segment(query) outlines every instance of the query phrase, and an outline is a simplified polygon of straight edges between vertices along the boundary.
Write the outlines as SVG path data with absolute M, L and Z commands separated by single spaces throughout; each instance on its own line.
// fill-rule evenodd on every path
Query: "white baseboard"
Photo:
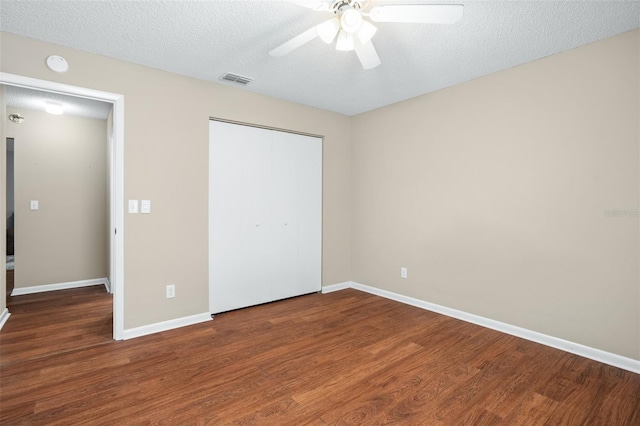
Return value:
M 349 281 L 348 282 L 344 282 L 325 286 L 322 287 L 321 292 L 324 294 L 333 292 L 349 288 L 352 288 L 354 283 Z
M 95 279 L 83 280 L 79 281 L 59 283 L 42 285 L 26 287 L 14 288 L 10 296 L 16 296 L 37 293 L 84 287 L 99 285 L 106 285 L 107 278 L 97 278 Z
M 0 315 L 0 331 L 10 316 L 11 315 L 8 310 L 9 309 L 5 308 Z
M 123 339 L 126 340 L 151 334 L 200 323 L 212 320 L 211 314 L 207 311 L 206 313 L 198 314 L 186 317 L 179 318 L 162 322 L 125 330 L 124 329 Z
M 111 284 L 109 279 L 106 276 L 104 279 L 104 283 L 103 283 L 107 292 L 107 293 L 112 294 Z
M 508 334 L 558 349 L 629 371 L 640 374 L 640 361 L 605 351 L 569 341 L 527 329 L 443 306 L 362 284 L 351 282 L 348 287 L 342 285 L 346 283 L 337 284 L 336 290 L 346 288 L 351 288 L 424 309 Z

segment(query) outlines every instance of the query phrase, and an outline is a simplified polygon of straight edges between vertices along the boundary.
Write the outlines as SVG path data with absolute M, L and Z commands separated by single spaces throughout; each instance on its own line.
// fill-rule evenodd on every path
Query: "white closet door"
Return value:
M 298 275 L 297 294 L 303 294 L 321 290 L 322 230 L 322 140 L 315 137 L 296 135 L 295 143 L 291 143 L 296 149 L 297 180 L 298 184 L 297 193 L 298 231 Z
M 321 289 L 321 193 L 322 163 L 321 140 L 317 138 L 281 132 L 274 132 L 273 153 L 274 163 L 274 196 L 276 216 L 275 267 L 272 292 L 274 300 L 310 293 Z
M 271 132 L 261 129 L 244 126 L 242 143 L 243 149 L 242 182 L 242 230 L 241 243 L 243 248 L 242 253 L 242 286 L 244 293 L 242 297 L 235 299 L 237 307 L 250 306 L 271 301 L 271 291 L 273 272 L 273 251 L 271 247 L 273 240 L 274 229 L 273 224 L 273 209 L 271 200 L 272 182 L 272 137 Z
M 242 265 L 242 247 L 241 243 L 242 227 L 242 143 L 238 142 L 238 129 L 230 124 L 210 121 L 210 130 L 209 159 L 210 163 L 209 186 L 209 271 L 210 281 L 220 284 L 209 288 L 210 308 L 217 312 L 234 309 L 232 301 L 242 297 L 244 292 L 241 275 Z
M 274 262 L 274 284 L 272 288 L 273 301 L 302 294 L 298 289 L 299 283 L 298 271 L 299 253 L 298 241 L 299 235 L 298 198 L 298 190 L 300 183 L 298 177 L 298 167 L 297 148 L 294 140 L 290 136 L 298 136 L 280 132 L 273 132 L 273 192 L 275 235 L 273 251 L 275 255 Z
M 210 127 L 210 226 L 209 237 L 210 277 L 210 307 L 212 314 L 321 290 L 322 176 L 322 139 L 281 132 L 212 121 Z
M 220 312 L 267 302 L 270 298 L 272 260 L 269 247 L 272 239 L 271 215 L 269 198 L 271 174 L 271 134 L 261 129 L 210 121 L 210 226 L 209 235 L 210 257 L 210 280 L 217 285 L 210 285 L 210 306 L 213 312 Z

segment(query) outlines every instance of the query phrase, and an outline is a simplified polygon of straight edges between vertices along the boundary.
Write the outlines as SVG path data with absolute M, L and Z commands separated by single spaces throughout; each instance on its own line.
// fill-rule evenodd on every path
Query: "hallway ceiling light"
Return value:
M 59 104 L 54 102 L 46 102 L 45 105 L 45 111 L 48 113 L 56 115 L 62 115 L 63 113 L 63 109 L 62 105 Z

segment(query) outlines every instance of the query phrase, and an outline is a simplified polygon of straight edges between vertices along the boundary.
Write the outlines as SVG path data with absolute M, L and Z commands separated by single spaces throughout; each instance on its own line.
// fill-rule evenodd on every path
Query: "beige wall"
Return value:
M 16 256 L 15 287 L 19 288 L 100 278 L 107 277 L 106 233 L 108 222 L 107 199 L 107 121 L 66 115 L 52 115 L 45 112 L 7 107 L 7 113 L 19 113 L 26 118 L 22 124 L 7 123 L 7 136 L 14 138 L 15 208 L 15 250 Z M 30 211 L 30 200 L 39 200 L 39 211 Z
M 124 303 L 125 329 L 136 327 L 208 311 L 208 120 L 210 116 L 316 134 L 324 136 L 323 219 L 323 281 L 324 285 L 346 281 L 350 279 L 350 149 L 351 122 L 348 117 L 247 92 L 234 88 L 176 75 L 6 33 L 0 33 L 2 47 L 0 61 L 3 72 L 123 94 L 125 107 L 125 199 L 151 199 L 152 215 L 125 215 L 125 286 Z M 52 54 L 64 55 L 71 68 L 66 74 L 51 73 L 45 66 L 45 58 Z M 165 285 L 176 284 L 176 299 L 165 299 Z
M 640 34 L 638 30 L 355 117 L 353 121 L 353 203 L 352 254 L 352 280 L 640 360 L 640 310 L 638 209 Z M 607 210 L 631 210 L 631 216 L 607 217 Z M 400 279 L 399 268 L 408 267 L 408 279 Z

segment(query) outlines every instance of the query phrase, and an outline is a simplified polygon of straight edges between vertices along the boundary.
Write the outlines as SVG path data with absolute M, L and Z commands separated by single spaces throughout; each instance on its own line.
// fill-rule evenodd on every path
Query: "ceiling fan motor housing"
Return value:
M 362 6 L 362 0 L 334 0 L 331 6 L 331 10 L 337 15 L 346 10 L 351 9 L 361 10 Z

